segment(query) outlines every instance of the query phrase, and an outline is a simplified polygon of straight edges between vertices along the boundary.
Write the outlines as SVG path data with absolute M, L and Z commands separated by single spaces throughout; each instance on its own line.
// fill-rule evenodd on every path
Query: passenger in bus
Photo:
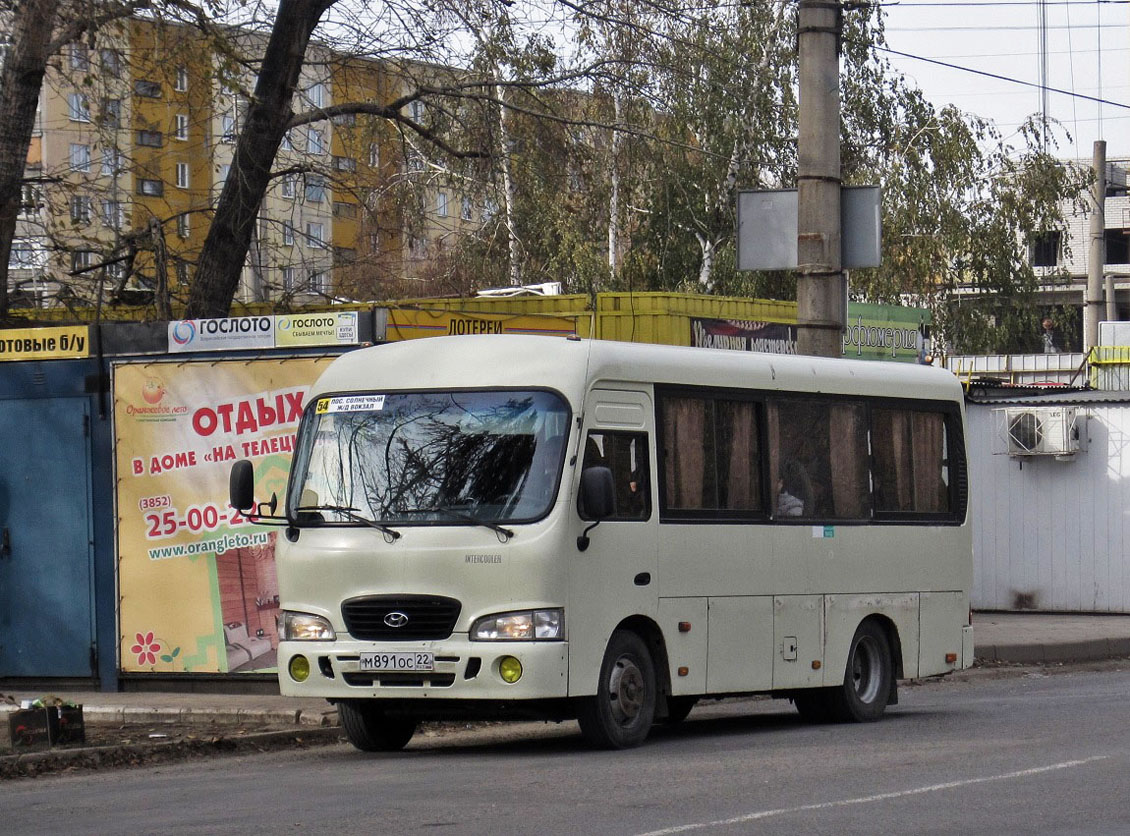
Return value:
M 805 509 L 805 501 L 803 497 L 805 490 L 805 482 L 801 466 L 796 461 L 789 461 L 782 469 L 782 475 L 778 481 L 777 516 L 803 516 Z

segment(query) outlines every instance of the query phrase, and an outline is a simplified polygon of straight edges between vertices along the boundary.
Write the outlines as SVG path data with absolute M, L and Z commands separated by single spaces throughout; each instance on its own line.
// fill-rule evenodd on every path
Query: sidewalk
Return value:
M 17 701 L 54 695 L 83 706 L 87 724 L 122 725 L 196 724 L 213 727 L 289 729 L 296 731 L 337 727 L 338 721 L 336 709 L 323 700 L 291 698 L 264 694 L 226 694 L 162 692 L 30 691 L 11 690 L 0 683 L 0 693 L 15 697 Z M 1130 615 L 1070 615 L 1027 613 L 973 613 L 975 656 L 982 662 L 1028 664 L 1082 662 L 1125 657 L 1130 657 Z M 7 713 L 14 707 L 0 704 L 0 732 L 6 735 Z

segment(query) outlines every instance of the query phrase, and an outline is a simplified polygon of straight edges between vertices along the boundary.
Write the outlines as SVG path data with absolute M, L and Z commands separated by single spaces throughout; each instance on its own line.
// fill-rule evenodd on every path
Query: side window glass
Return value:
M 650 516 L 650 480 L 648 458 L 647 436 L 643 433 L 613 432 L 594 431 L 589 433 L 586 441 L 582 467 L 603 466 L 611 469 L 615 488 L 616 510 L 611 520 L 647 520 Z
M 663 466 L 665 509 L 675 512 L 727 512 L 727 516 L 746 516 L 759 513 L 762 509 L 760 434 L 758 406 L 755 402 L 720 398 L 670 395 L 662 398 L 661 407 L 664 445 Z
M 771 404 L 768 415 L 771 450 L 770 473 L 774 516 L 779 519 L 870 519 L 872 510 L 866 409 L 861 404 L 782 399 Z
M 935 412 L 889 409 L 874 409 L 872 419 L 873 427 L 872 438 L 874 465 L 874 486 L 876 510 L 880 512 L 905 513 L 944 513 L 950 511 L 949 476 L 944 414 Z

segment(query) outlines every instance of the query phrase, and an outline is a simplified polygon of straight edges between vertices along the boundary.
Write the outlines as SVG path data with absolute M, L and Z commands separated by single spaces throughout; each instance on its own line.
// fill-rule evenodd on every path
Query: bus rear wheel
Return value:
M 601 665 L 596 695 L 582 700 L 578 712 L 578 719 L 582 733 L 587 741 L 598 748 L 623 749 L 640 745 L 646 738 L 654 719 L 657 695 L 656 678 L 653 661 L 644 641 L 634 632 L 618 630 L 611 637 Z
M 870 722 L 880 719 L 890 699 L 893 676 L 892 654 L 886 633 L 875 620 L 867 620 L 860 625 L 851 642 L 843 683 L 838 686 L 799 692 L 791 698 L 803 718 L 813 722 Z
M 337 705 L 340 721 L 351 744 L 360 750 L 369 752 L 396 751 L 403 749 L 415 733 L 418 723 L 415 718 L 386 714 L 376 700 L 351 699 L 338 701 Z

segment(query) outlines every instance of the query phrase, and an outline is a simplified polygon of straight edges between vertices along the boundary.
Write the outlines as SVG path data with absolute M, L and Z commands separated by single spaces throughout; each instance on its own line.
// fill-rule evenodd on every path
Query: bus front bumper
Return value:
M 383 643 L 358 641 L 282 641 L 278 649 L 278 675 L 281 693 L 286 696 L 338 699 L 375 698 L 405 700 L 533 700 L 562 698 L 568 694 L 568 643 L 563 641 L 545 642 L 473 642 L 458 634 L 441 641 Z M 361 653 L 402 654 L 416 652 L 434 653 L 433 671 L 374 671 L 362 669 Z

